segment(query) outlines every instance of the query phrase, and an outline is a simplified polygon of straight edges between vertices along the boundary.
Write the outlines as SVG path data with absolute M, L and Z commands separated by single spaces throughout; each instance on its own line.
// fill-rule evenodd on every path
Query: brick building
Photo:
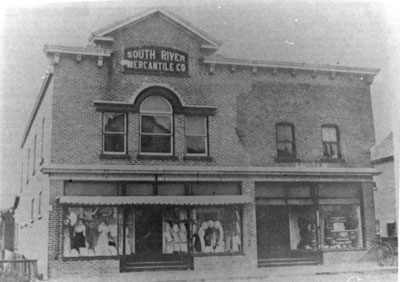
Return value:
M 25 155 L 21 204 L 16 216 L 20 224 L 19 249 L 27 258 L 39 258 L 39 271 L 50 277 L 74 274 L 166 269 L 253 268 L 284 264 L 326 264 L 358 260 L 371 245 L 375 235 L 375 221 L 372 178 L 377 172 L 371 167 L 369 148 L 375 143 L 369 85 L 379 70 L 360 68 L 235 59 L 214 54 L 222 43 L 169 11 L 154 10 L 101 29 L 91 34 L 89 47 L 44 46 L 52 67 L 46 76 L 21 143 Z

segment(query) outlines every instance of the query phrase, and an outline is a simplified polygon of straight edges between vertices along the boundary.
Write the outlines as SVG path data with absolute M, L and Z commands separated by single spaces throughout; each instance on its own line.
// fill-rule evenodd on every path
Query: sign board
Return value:
M 133 73 L 146 74 L 163 75 L 186 76 L 188 75 L 188 54 L 179 50 L 176 50 L 171 48 L 155 46 L 141 46 L 139 47 L 132 47 L 124 49 L 124 59 L 122 60 L 122 64 L 125 73 Z

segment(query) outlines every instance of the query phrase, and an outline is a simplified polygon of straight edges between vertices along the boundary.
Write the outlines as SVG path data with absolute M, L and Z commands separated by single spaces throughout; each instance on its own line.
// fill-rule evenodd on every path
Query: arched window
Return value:
M 171 104 L 164 98 L 160 96 L 154 95 L 146 98 L 142 103 L 140 107 L 140 154 L 157 155 L 173 155 L 173 110 Z

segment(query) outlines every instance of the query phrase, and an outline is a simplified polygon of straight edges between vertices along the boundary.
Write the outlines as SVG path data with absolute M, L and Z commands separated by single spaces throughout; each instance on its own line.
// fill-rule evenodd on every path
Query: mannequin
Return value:
M 98 256 L 105 255 L 109 255 L 108 248 L 108 234 L 110 231 L 110 230 L 108 226 L 105 222 L 104 220 L 99 224 L 98 229 L 99 234 L 96 247 L 95 248 L 95 254 Z
M 84 224 L 82 219 L 79 218 L 77 224 L 75 225 L 73 237 L 74 237 L 74 244 L 73 248 L 80 252 L 82 248 L 86 248 L 86 228 Z
M 174 249 L 174 245 L 173 240 L 171 233 L 171 227 L 169 222 L 165 222 L 164 224 L 163 241 L 164 253 L 169 254 L 173 253 Z
M 67 218 L 64 223 L 64 230 L 63 234 L 64 238 L 63 251 L 64 256 L 71 256 L 71 233 L 70 224 L 70 220 L 71 219 Z
M 193 235 L 194 233 L 193 238 L 193 251 L 195 252 L 199 252 L 203 251 L 201 249 L 200 237 L 198 233 L 197 232 L 197 225 L 195 224 L 193 224 Z
M 214 224 L 215 223 L 211 220 L 210 220 L 206 223 L 207 225 L 207 229 L 205 230 L 205 234 L 204 238 L 205 244 L 204 252 L 208 253 L 213 252 L 215 244 Z
M 215 252 L 224 252 L 224 231 L 222 227 L 222 225 L 220 221 L 216 220 L 215 222 L 216 236 L 216 241 Z
M 207 222 L 203 222 L 200 228 L 199 229 L 198 234 L 200 242 L 201 247 L 201 251 L 204 252 L 205 252 L 205 237 L 204 239 L 206 232 L 206 231 L 208 227 Z
M 187 243 L 187 230 L 185 225 L 182 221 L 180 224 L 179 231 L 179 236 L 181 240 L 180 247 L 180 251 L 186 253 L 188 252 Z
M 179 228 L 177 224 L 175 223 L 174 222 L 172 229 L 171 234 L 173 238 L 174 243 L 173 247 L 173 251 L 176 252 L 180 252 L 180 247 L 181 239 L 179 235 Z
M 241 241 L 240 237 L 236 232 L 232 238 L 232 251 L 234 252 L 238 252 L 240 251 Z

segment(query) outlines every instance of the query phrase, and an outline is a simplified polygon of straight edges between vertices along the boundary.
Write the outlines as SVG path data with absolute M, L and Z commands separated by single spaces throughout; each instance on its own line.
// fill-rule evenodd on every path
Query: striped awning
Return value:
M 211 196 L 62 196 L 58 198 L 61 204 L 90 205 L 109 206 L 132 205 L 189 205 L 193 206 L 208 205 L 220 205 L 243 204 L 252 202 L 251 198 L 246 195 L 221 195 L 215 196 L 209 195 Z

